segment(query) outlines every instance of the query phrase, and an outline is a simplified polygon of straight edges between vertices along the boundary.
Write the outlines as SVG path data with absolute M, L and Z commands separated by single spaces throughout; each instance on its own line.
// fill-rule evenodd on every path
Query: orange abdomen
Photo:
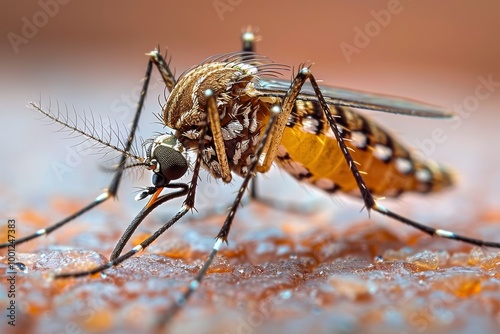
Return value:
M 396 196 L 406 191 L 427 192 L 437 191 L 452 185 L 453 179 L 450 171 L 432 162 L 423 162 L 409 152 L 410 151 L 374 122 L 350 109 L 336 106 L 330 106 L 331 113 L 336 116 L 335 120 L 342 130 L 342 135 L 359 170 L 363 172 L 363 177 L 369 190 L 375 195 Z M 301 181 L 307 182 L 328 192 L 340 191 L 352 194 L 359 194 L 358 187 L 339 147 L 337 141 L 326 120 L 318 110 L 319 106 L 313 101 L 297 101 L 282 138 L 277 160 L 279 166 Z

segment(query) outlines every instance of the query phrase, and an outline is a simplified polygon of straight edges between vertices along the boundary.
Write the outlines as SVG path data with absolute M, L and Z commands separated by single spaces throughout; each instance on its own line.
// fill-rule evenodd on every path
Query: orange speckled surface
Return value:
M 7 37 L 0 41 L 3 97 L 0 102 L 1 143 L 3 162 L 0 166 L 0 239 L 5 240 L 7 219 L 16 220 L 16 237 L 24 236 L 57 221 L 90 202 L 112 179 L 103 169 L 113 157 L 81 151 L 81 140 L 68 138 L 25 107 L 28 101 L 41 99 L 44 106 L 50 102 L 107 117 L 121 124 L 129 124 L 146 64 L 145 53 L 158 44 L 167 49 L 178 74 L 213 54 L 238 50 L 240 29 L 252 23 L 263 37 L 256 49 L 277 62 L 296 66 L 310 59 L 315 75 L 326 83 L 418 99 L 452 108 L 472 100 L 482 79 L 493 78 L 490 94 L 452 122 L 369 114 L 426 156 L 454 168 L 460 178 L 456 188 L 441 194 L 423 197 L 408 195 L 396 201 L 384 200 L 383 205 L 420 222 L 477 238 L 500 241 L 500 178 L 497 151 L 500 97 L 496 82 L 500 75 L 500 44 L 494 42 L 500 30 L 498 15 L 499 5 L 490 1 L 400 1 L 402 10 L 349 59 L 342 53 L 341 43 L 355 44 L 355 31 L 375 21 L 373 13 L 389 8 L 386 0 L 366 4 L 327 0 L 308 3 L 251 1 L 219 1 L 196 4 L 154 0 L 149 6 L 112 1 L 95 5 L 76 1 L 61 4 L 52 18 L 15 48 Z M 179 333 L 496 333 L 500 324 L 500 255 L 497 251 L 433 238 L 373 213 L 369 217 L 358 200 L 336 195 L 330 197 L 300 185 L 275 170 L 258 180 L 263 194 L 289 204 L 283 211 L 252 201 L 239 209 L 227 246 L 223 246 L 200 289 L 164 332 Z M 112 200 L 48 236 L 16 248 L 16 260 L 27 268 L 16 275 L 16 327 L 9 326 L 5 311 L 9 301 L 5 251 L 0 251 L 0 333 L 149 333 L 152 323 L 187 285 L 205 260 L 224 218 L 222 214 L 203 215 L 212 210 L 227 207 L 238 188 L 240 180 L 225 186 L 202 174 L 197 206 L 200 215 L 188 215 L 145 251 L 100 275 L 76 279 L 50 281 L 50 273 L 80 270 L 105 263 L 122 232 L 144 203 L 132 201 L 137 187 L 150 184 L 150 175 L 128 175 L 122 184 L 118 201 Z M 9 9 L 0 11 L 2 35 L 22 34 L 22 24 L 44 9 L 38 2 L 9 4 Z M 164 130 L 155 117 L 165 94 L 155 73 L 140 127 L 140 137 Z M 177 200 L 158 208 L 139 228 L 126 251 L 154 232 L 182 206 Z M 445 139 L 432 137 L 435 129 L 441 129 Z
M 499 286 L 500 268 L 500 253 L 456 243 L 420 238 L 417 232 L 411 232 L 406 236 L 366 221 L 351 223 L 341 228 L 320 221 L 316 215 L 303 215 L 298 219 L 296 214 L 281 213 L 271 226 L 265 218 L 277 213 L 259 203 L 251 203 L 242 210 L 243 222 L 237 220 L 229 246 L 223 248 L 199 290 L 169 328 L 172 333 L 197 332 L 222 332 L 237 333 L 251 330 L 257 332 L 289 331 L 298 333 L 310 330 L 322 332 L 363 332 L 374 333 L 407 331 L 413 328 L 417 332 L 468 332 L 471 318 L 478 322 L 485 332 L 493 332 L 500 312 Z M 168 237 L 153 244 L 147 251 L 100 275 L 85 278 L 50 281 L 48 274 L 88 269 L 105 263 L 120 230 L 112 221 L 107 224 L 108 233 L 98 233 L 85 241 L 94 247 L 64 246 L 78 244 L 82 231 L 67 229 L 62 239 L 29 243 L 35 247 L 23 246 L 16 259 L 27 267 L 27 273 L 18 273 L 16 284 L 19 300 L 18 323 L 24 330 L 62 332 L 67 325 L 81 332 L 127 332 L 151 331 L 151 324 L 182 290 L 200 267 L 223 217 L 213 217 L 185 222 L 168 232 Z M 141 228 L 138 240 L 146 237 L 159 222 L 155 219 Z M 315 220 L 306 233 L 294 231 L 294 225 Z

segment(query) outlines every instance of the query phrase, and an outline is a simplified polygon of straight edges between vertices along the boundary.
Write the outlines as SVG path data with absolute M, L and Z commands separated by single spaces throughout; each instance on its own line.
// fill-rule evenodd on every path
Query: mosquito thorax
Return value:
M 182 146 L 175 136 L 166 134 L 155 138 L 147 148 L 146 153 L 146 160 L 149 164 L 149 168 L 154 172 L 152 179 L 152 182 L 155 187 L 162 187 L 168 184 L 172 180 L 180 179 L 188 171 L 188 163 L 185 157 L 182 153 Z
M 253 81 L 258 71 L 256 67 L 248 63 L 233 61 L 226 62 L 213 62 L 200 65 L 189 71 L 183 75 L 181 77 L 169 96 L 163 111 L 163 118 L 166 126 L 178 130 L 185 130 L 203 124 L 205 117 L 204 112 L 207 99 L 205 92 L 210 89 L 216 98 L 218 106 L 226 104 L 231 100 L 237 97 L 245 95 L 247 88 Z

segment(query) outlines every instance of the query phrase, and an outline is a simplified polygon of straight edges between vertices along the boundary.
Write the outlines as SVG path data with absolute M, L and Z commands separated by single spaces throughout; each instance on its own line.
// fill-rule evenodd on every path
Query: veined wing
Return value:
M 414 116 L 434 118 L 448 118 L 454 115 L 451 111 L 441 107 L 409 99 L 359 91 L 343 88 L 324 86 L 320 86 L 322 92 L 328 104 L 363 109 L 379 111 L 390 113 Z M 291 84 L 285 80 L 261 78 L 255 85 L 256 90 L 269 95 L 284 97 Z M 309 100 L 318 101 L 311 84 L 307 81 L 302 88 L 298 98 L 304 100 Z

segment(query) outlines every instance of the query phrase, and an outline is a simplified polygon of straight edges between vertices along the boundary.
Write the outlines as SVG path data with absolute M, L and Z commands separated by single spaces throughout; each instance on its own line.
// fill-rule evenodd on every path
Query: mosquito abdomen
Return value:
M 394 197 L 409 191 L 424 193 L 438 191 L 452 185 L 454 179 L 451 171 L 433 162 L 424 161 L 413 154 L 406 147 L 373 121 L 351 109 L 330 105 L 330 110 L 336 117 L 336 121 L 341 128 L 341 133 L 353 158 L 356 162 L 369 190 L 376 195 Z M 279 165 L 297 179 L 311 184 L 328 192 L 340 191 L 358 196 L 359 188 L 344 158 L 337 141 L 326 120 L 318 110 L 319 106 L 313 101 L 297 101 L 296 105 L 283 135 L 277 161 Z

